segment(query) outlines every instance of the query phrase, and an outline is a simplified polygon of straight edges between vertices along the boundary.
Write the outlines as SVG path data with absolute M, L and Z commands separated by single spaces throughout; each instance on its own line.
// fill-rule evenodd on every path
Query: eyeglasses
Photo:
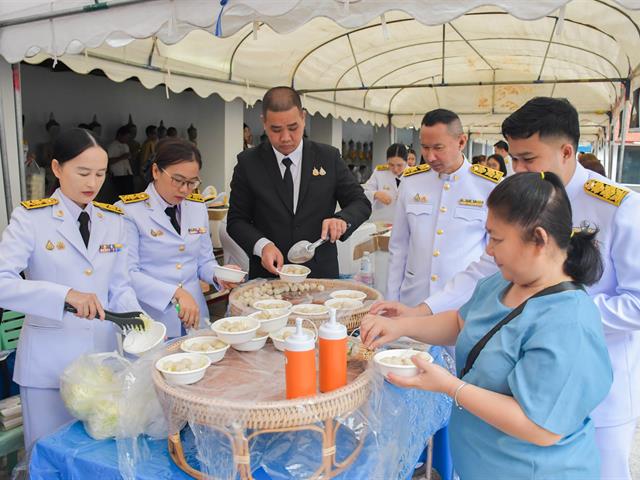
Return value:
M 181 177 L 178 177 L 171 175 L 165 170 L 161 168 L 160 170 L 168 176 L 170 177 L 173 186 L 177 188 L 181 188 L 186 185 L 188 189 L 193 190 L 197 188 L 202 184 L 201 180 L 185 180 Z

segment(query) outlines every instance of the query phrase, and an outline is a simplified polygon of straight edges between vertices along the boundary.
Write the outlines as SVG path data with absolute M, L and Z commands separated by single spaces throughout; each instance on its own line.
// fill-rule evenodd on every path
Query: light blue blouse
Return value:
M 497 332 L 480 353 L 473 367 L 464 377 L 465 382 L 496 392 L 513 396 L 531 421 L 563 438 L 553 446 L 541 447 L 506 434 L 467 411 L 454 408 L 450 424 L 452 454 L 455 468 L 462 479 L 573 479 L 586 480 L 599 478 L 599 459 L 590 412 L 606 397 L 612 382 L 612 372 L 598 310 L 584 290 L 562 292 L 530 300 L 521 314 Z M 501 301 L 509 284 L 499 272 L 478 282 L 471 299 L 459 310 L 465 325 L 456 343 L 456 367 L 460 374 L 472 347 L 493 327 L 511 311 Z

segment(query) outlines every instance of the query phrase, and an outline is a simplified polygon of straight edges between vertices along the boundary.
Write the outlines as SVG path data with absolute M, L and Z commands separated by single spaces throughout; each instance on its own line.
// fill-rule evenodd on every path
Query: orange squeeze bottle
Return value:
M 336 309 L 331 307 L 329 320 L 323 323 L 319 329 L 319 347 L 320 369 L 320 392 L 328 392 L 347 385 L 347 330 L 345 325 L 337 323 L 336 318 Z
M 314 335 L 304 331 L 302 327 L 302 318 L 296 318 L 296 331 L 285 340 L 285 364 L 286 386 L 286 395 L 287 399 L 316 395 L 316 363 L 315 342 Z

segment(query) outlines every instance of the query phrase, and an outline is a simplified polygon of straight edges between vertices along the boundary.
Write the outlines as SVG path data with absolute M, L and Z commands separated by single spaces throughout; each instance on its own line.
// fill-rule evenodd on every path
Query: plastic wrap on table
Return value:
M 274 479 L 305 479 L 318 477 L 329 472 L 342 478 L 407 478 L 426 443 L 427 437 L 443 426 L 448 418 L 451 406 L 450 400 L 444 395 L 424 391 L 401 389 L 390 384 L 372 369 L 372 362 L 349 361 L 347 387 L 305 399 L 285 400 L 284 355 L 268 345 L 257 352 L 238 352 L 230 348 L 222 360 L 208 368 L 204 378 L 194 385 L 178 386 L 167 384 L 158 371 L 153 374 L 160 400 L 169 424 L 170 448 L 183 453 L 184 469 L 193 468 L 212 478 L 248 478 L 260 469 Z M 431 349 L 437 363 L 450 367 L 440 348 Z M 164 353 L 177 350 L 176 346 Z

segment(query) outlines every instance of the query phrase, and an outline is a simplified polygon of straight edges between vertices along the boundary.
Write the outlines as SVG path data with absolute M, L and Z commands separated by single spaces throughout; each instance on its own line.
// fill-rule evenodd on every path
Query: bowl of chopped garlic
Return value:
M 201 353 L 176 353 L 160 358 L 155 365 L 169 383 L 184 385 L 196 383 L 204 377 L 206 369 L 210 366 L 211 362 L 207 356 Z
M 228 344 L 217 337 L 209 335 L 186 338 L 180 345 L 182 352 L 193 353 L 200 353 L 205 355 L 210 359 L 211 363 L 215 363 L 223 359 L 230 345 Z
M 280 279 L 286 282 L 296 283 L 303 282 L 312 271 L 307 267 L 302 265 L 288 264 L 284 264 L 278 272 Z
M 407 377 L 416 376 L 419 372 L 418 367 L 412 362 L 412 357 L 416 355 L 430 363 L 433 362 L 433 358 L 429 353 L 410 349 L 390 349 L 375 353 L 373 360 L 378 370 L 383 376 L 387 377 L 390 372 L 398 376 Z
M 211 328 L 221 340 L 231 345 L 241 344 L 249 341 L 254 338 L 256 333 L 260 327 L 260 322 L 256 319 L 244 316 L 233 316 L 218 320 L 211 324 Z

